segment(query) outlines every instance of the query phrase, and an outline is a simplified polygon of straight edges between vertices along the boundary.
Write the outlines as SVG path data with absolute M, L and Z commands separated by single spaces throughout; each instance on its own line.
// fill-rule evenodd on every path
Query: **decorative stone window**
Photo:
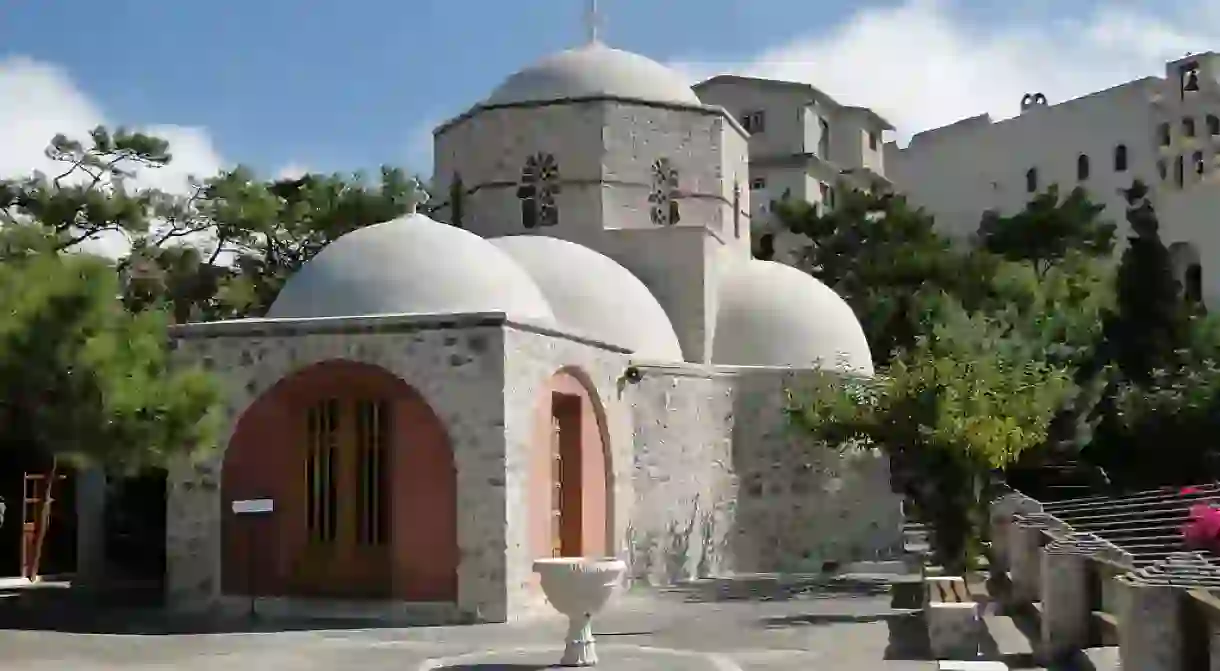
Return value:
M 1080 154 L 1077 159 L 1077 177 L 1078 181 L 1087 181 L 1090 175 L 1090 163 L 1088 155 L 1084 154 Z
M 465 189 L 460 173 L 454 173 L 453 177 L 450 184 L 450 192 L 449 196 L 450 206 L 450 223 L 454 226 L 459 228 L 463 227 L 464 203 Z
M 559 220 L 556 196 L 560 191 L 560 174 L 557 162 L 552 154 L 541 152 L 528 157 L 523 168 L 517 195 L 520 202 L 522 222 L 523 227 L 530 229 L 557 225 Z
M 651 171 L 651 189 L 648 199 L 650 206 L 650 217 L 653 224 L 660 226 L 674 225 L 680 222 L 679 202 L 679 177 L 678 172 L 667 158 L 661 158 L 654 161 Z

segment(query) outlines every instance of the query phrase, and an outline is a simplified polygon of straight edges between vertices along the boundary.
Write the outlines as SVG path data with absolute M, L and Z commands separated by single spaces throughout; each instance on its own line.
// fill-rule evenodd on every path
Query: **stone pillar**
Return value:
M 1025 604 L 1039 601 L 1039 591 L 1041 587 L 1041 563 L 1042 533 L 1053 525 L 1051 516 L 1043 513 L 1016 515 L 1010 530 L 1010 544 L 1009 548 L 1011 591 L 1009 595 L 1012 604 Z
M 79 469 L 74 475 L 75 483 L 75 511 L 77 528 L 76 553 L 76 567 L 73 583 L 74 587 L 99 587 L 104 583 L 106 571 L 105 522 L 106 518 L 107 478 L 104 469 L 92 466 Z
M 1014 516 L 1018 514 L 1041 512 L 1042 506 L 1039 502 L 1018 492 L 1012 491 L 997 498 L 990 503 L 989 511 L 991 551 L 989 559 L 992 574 L 1001 574 L 1010 570 L 1010 537 Z
M 1122 669 L 1137 669 L 1141 671 L 1182 671 L 1183 658 L 1180 613 L 1181 590 L 1177 588 L 1145 581 L 1137 574 L 1129 574 L 1117 578 L 1128 592 L 1127 598 L 1123 599 L 1123 611 L 1119 616 L 1120 662 Z
M 1061 660 L 1088 646 L 1091 614 L 1089 590 L 1089 570 L 1090 556 L 1102 545 L 1101 541 L 1086 534 L 1072 534 L 1067 537 L 1053 541 L 1043 548 L 1040 580 L 1042 605 L 1040 654 L 1047 663 Z

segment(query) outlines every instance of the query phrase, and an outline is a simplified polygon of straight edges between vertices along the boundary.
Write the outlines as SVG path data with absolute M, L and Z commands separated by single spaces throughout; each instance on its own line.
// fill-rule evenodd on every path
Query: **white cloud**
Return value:
M 116 121 L 107 118 L 103 110 L 77 87 L 66 71 L 54 65 L 24 57 L 0 58 L 0 178 L 23 177 L 38 171 L 53 175 L 64 169 L 46 157 L 44 153 L 50 139 L 58 132 L 85 141 L 89 130 L 100 124 L 111 125 Z M 206 177 L 216 173 L 224 164 L 205 129 L 196 127 L 150 124 L 139 129 L 170 141 L 173 162 L 164 168 L 140 170 L 131 185 L 135 187 L 151 187 L 178 193 L 187 192 L 189 176 Z M 92 242 L 89 249 L 109 254 L 120 254 L 126 247 L 126 239 L 116 235 Z
M 770 49 L 743 63 L 690 60 L 675 65 L 697 79 L 725 72 L 811 83 L 846 104 L 869 106 L 898 126 L 897 136 L 903 144 L 913 133 L 986 112 L 998 118 L 1016 115 L 1022 94 L 1042 91 L 1053 103 L 1149 75 L 1162 75 L 1165 61 L 1182 57 L 1188 51 L 1205 51 L 1220 44 L 1220 26 L 1201 17 L 1220 18 L 1220 0 L 1205 0 L 1188 11 L 1184 2 L 1171 1 L 1157 15 L 1119 2 L 1104 4 L 1083 19 L 1052 22 L 1012 19 L 997 25 L 981 25 L 941 0 L 908 0 L 901 5 L 860 10 L 842 24 Z
M 291 163 L 280 168 L 274 175 L 274 179 L 281 180 L 297 179 L 311 172 L 309 168 L 301 164 Z

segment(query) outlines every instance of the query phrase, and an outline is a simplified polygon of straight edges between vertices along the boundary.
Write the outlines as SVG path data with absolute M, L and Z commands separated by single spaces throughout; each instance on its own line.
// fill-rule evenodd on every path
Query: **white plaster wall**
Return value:
M 502 327 L 431 324 L 402 332 L 379 332 L 374 324 L 357 333 L 299 334 L 185 338 L 177 340 L 176 360 L 201 363 L 218 377 L 226 400 L 220 445 L 226 447 L 241 415 L 263 393 L 284 377 L 322 360 L 345 359 L 380 366 L 418 390 L 447 428 L 458 474 L 459 609 L 467 616 L 496 620 L 507 618 L 510 603 L 505 587 L 507 543 L 516 542 L 514 520 L 504 503 L 520 495 L 510 488 L 520 483 L 507 475 L 512 459 L 506 459 L 503 397 L 504 339 Z M 221 531 L 222 502 L 219 494 L 224 447 L 198 465 L 179 464 L 169 470 L 167 513 L 167 598 L 171 606 L 186 610 L 208 609 L 220 604 Z
M 702 101 L 708 104 L 723 106 L 740 121 L 746 113 L 761 111 L 765 112 L 765 126 L 763 132 L 750 134 L 748 142 L 750 153 L 756 157 L 782 155 L 816 151 L 817 121 L 815 116 L 806 115 L 806 111 L 816 97 L 813 92 L 800 86 L 767 84 L 741 79 L 713 81 L 699 86 L 696 91 Z M 805 143 L 811 137 L 815 140 L 813 146 Z M 808 122 L 812 122 L 812 137 L 808 127 Z
M 911 201 L 933 212 L 943 230 L 959 238 L 975 234 L 982 212 L 992 208 L 1009 215 L 1022 209 L 1032 196 L 1026 189 L 1025 171 L 1037 167 L 1039 191 L 1056 182 L 1064 193 L 1081 184 L 1097 202 L 1107 205 L 1106 215 L 1121 225 L 1125 206 L 1117 189 L 1129 186 L 1136 177 L 1151 185 L 1160 183 L 1156 165 L 1159 153 L 1154 141 L 1154 114 L 1149 102 L 1156 80 L 1139 80 L 1056 105 L 1031 109 L 1016 117 L 991 123 L 985 118 L 974 118 L 915 135 L 906 149 L 890 149 L 886 174 Z M 1115 147 L 1121 143 L 1128 147 L 1128 171 L 1115 172 L 1113 160 Z M 1090 157 L 1090 177 L 1084 182 L 1077 181 L 1077 158 L 1082 152 Z

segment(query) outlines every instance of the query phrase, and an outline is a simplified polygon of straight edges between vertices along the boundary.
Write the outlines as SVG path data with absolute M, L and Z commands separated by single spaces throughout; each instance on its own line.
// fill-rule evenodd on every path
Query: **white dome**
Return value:
M 713 345 L 713 360 L 717 365 L 776 366 L 830 369 L 870 376 L 874 373 L 870 350 L 863 331 L 850 306 L 832 290 L 813 277 L 795 268 L 771 261 L 751 260 L 726 269 L 719 286 L 719 306 Z
M 560 327 L 570 326 L 575 332 L 606 343 L 629 349 L 639 357 L 661 361 L 683 361 L 683 356 L 679 342 L 668 316 L 651 292 L 636 276 L 612 259 L 582 245 L 552 237 L 532 235 L 519 235 L 490 239 L 491 243 L 508 254 L 531 275 L 544 294 Z
M 557 53 L 509 77 L 495 90 L 484 104 L 493 105 L 548 101 L 587 97 L 618 97 L 652 102 L 700 105 L 700 101 L 684 77 L 672 70 L 644 56 L 616 49 L 595 42 L 582 47 Z
M 503 312 L 513 318 L 554 326 L 554 317 L 542 292 L 526 272 L 500 249 L 472 233 L 413 213 L 394 220 L 355 230 L 333 241 L 291 277 L 269 310 L 268 317 L 284 318 L 478 312 Z

